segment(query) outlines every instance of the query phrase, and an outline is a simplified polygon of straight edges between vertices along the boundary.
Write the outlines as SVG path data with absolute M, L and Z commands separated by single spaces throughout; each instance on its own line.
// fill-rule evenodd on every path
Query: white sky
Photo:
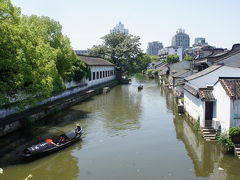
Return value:
M 119 1 L 113 0 L 39 0 L 12 0 L 13 4 L 21 8 L 23 14 L 28 15 L 35 14 L 41 16 L 47 16 L 60 22 L 63 27 L 63 33 L 69 37 L 74 49 L 86 49 L 101 43 L 100 38 L 104 36 L 120 21 L 129 29 L 130 34 L 140 36 L 143 49 L 146 51 L 147 43 L 153 41 L 161 41 L 165 47 L 171 45 L 171 39 L 177 29 L 181 27 L 185 29 L 186 33 L 190 35 L 191 45 L 196 37 L 205 37 L 209 44 L 218 47 L 231 48 L 233 44 L 240 42 L 240 0 L 175 0 L 123 0 Z

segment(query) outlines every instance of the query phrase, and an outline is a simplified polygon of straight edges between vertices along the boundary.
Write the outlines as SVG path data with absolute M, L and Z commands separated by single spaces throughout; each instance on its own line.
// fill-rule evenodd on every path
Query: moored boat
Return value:
M 138 90 L 142 90 L 143 89 L 143 85 L 139 85 L 138 88 Z

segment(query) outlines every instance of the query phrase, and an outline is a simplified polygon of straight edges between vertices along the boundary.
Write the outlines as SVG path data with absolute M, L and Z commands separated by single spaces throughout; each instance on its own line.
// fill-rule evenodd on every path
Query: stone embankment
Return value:
M 113 87 L 119 84 L 118 80 L 114 80 L 109 82 L 95 86 L 96 87 L 91 87 L 78 93 L 74 94 L 68 96 L 46 104 L 37 106 L 33 108 L 25 110 L 25 111 L 8 116 L 2 119 L 0 119 L 0 137 L 8 134 L 15 131 L 27 126 L 28 124 L 42 119 L 50 115 L 72 106 L 98 94 L 103 93 L 105 87 L 108 87 L 108 91 Z

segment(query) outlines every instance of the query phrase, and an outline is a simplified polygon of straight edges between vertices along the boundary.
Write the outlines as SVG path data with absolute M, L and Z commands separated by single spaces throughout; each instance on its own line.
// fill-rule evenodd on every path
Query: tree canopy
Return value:
M 176 63 L 179 62 L 179 56 L 177 55 L 168 55 L 164 61 L 165 63 L 170 64 Z
M 190 55 L 186 55 L 184 59 L 186 61 L 192 61 L 193 59 L 194 58 Z
M 118 34 L 109 34 L 103 37 L 103 42 L 101 45 L 97 45 L 93 46 L 90 50 L 90 55 L 95 56 L 101 57 L 108 60 L 117 66 L 120 67 L 125 74 L 130 74 L 135 73 L 139 71 L 144 68 L 144 70 L 147 66 L 146 63 L 150 63 L 151 61 L 148 56 L 143 54 L 141 49 L 140 48 L 140 39 L 141 38 L 130 35 L 126 35 L 121 33 L 116 33 Z
M 83 77 L 87 75 L 87 67 L 75 54 L 71 46 L 68 38 L 62 34 L 62 28 L 60 24 L 48 17 L 26 16 L 21 15 L 20 9 L 13 6 L 10 0 L 0 0 L 0 80 L 0 105 L 24 100 L 29 102 L 41 100 L 61 92 L 65 89 L 64 82 L 73 80 L 80 81 Z

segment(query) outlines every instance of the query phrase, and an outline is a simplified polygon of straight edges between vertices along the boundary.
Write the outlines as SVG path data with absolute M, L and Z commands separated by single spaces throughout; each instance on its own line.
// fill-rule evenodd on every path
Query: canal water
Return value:
M 32 180 L 127 180 L 204 180 L 208 179 L 215 180 L 240 180 L 240 161 L 232 155 L 224 154 L 216 144 L 211 142 L 204 142 L 200 136 L 195 134 L 192 127 L 184 116 L 176 114 L 176 105 L 172 96 L 169 92 L 160 87 L 157 81 L 153 80 L 149 80 L 141 76 L 136 76 L 132 81 L 132 85 L 120 85 L 113 88 L 110 93 L 99 95 L 48 118 L 37 125 L 37 128 L 28 128 L 21 132 L 15 133 L 6 138 L 0 139 L 0 166 L 3 170 L 3 174 L 0 174 L 0 180 L 23 180 L 29 175 L 33 176 L 27 180 Z M 57 153 L 48 156 L 31 162 L 25 162 L 18 158 L 23 148 L 49 137 L 53 138 L 60 134 L 73 129 L 75 123 L 80 123 L 84 130 L 84 134 L 81 141 L 70 147 Z M 138 91 L 137 87 L 141 82 L 144 86 L 143 91 Z

